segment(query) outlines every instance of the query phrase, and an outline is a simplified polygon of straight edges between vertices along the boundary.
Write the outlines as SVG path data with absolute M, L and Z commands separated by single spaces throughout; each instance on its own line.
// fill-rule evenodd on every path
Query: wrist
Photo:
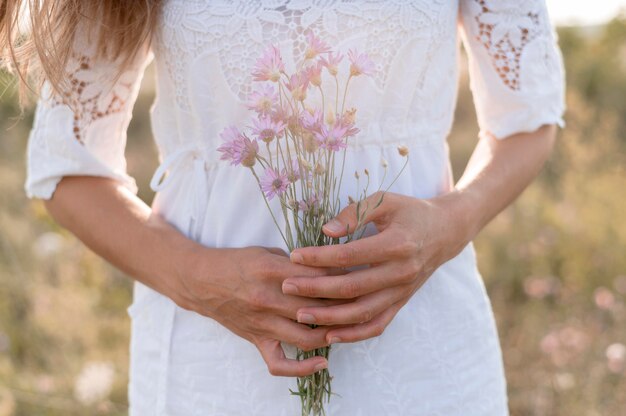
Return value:
M 431 199 L 431 203 L 438 207 L 444 216 L 444 221 L 455 233 L 460 240 L 467 244 L 472 241 L 482 228 L 482 224 L 479 201 L 476 201 L 473 195 L 469 191 L 456 189 L 448 193 L 440 195 Z
M 197 301 L 198 295 L 193 288 L 196 287 L 196 282 L 205 281 L 210 270 L 210 266 L 213 262 L 211 259 L 214 249 L 203 246 L 191 240 L 187 240 L 188 242 L 178 249 L 176 253 L 173 257 L 174 263 L 173 273 L 168 282 L 168 296 L 184 309 L 195 310 L 194 305 Z

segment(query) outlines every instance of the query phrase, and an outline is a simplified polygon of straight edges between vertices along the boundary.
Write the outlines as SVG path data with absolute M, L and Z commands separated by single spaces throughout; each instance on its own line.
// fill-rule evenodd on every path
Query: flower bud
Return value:
M 332 125 L 335 123 L 336 119 L 335 113 L 331 106 L 327 113 L 326 120 L 326 122 L 327 124 Z
M 407 155 L 408 157 L 409 151 L 408 147 L 401 145 L 400 147 L 399 145 L 397 149 L 400 156 L 406 157 Z

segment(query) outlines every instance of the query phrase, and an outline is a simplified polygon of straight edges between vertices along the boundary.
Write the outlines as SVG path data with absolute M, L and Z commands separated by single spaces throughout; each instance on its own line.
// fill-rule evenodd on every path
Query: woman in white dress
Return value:
M 165 0 L 137 2 L 86 2 L 44 1 L 41 15 L 52 9 L 50 31 L 39 32 L 39 50 L 13 57 L 18 64 L 29 56 L 41 56 L 45 62 L 65 50 L 71 51 L 61 73 L 48 61 L 28 150 L 27 195 L 45 200 L 51 215 L 95 251 L 136 279 L 133 305 L 129 401 L 132 415 L 299 415 L 299 399 L 289 394 L 297 375 L 310 374 L 329 365 L 335 394 L 328 408 L 329 415 L 508 415 L 503 364 L 491 307 L 477 268 L 471 239 L 533 180 L 552 150 L 556 125 L 562 123 L 564 83 L 561 59 L 543 0 L 490 0 L 338 1 L 296 0 L 249 1 Z M 305 49 L 309 31 L 344 53 L 354 47 L 369 54 L 376 63 L 376 75 L 355 80 L 347 102 L 358 109 L 359 136 L 350 141 L 345 172 L 367 168 L 375 185 L 382 177 L 381 159 L 385 158 L 394 174 L 404 161 L 395 153 L 398 145 L 408 146 L 411 161 L 371 220 L 376 229 L 362 240 L 343 245 L 283 252 L 281 241 L 253 178 L 246 170 L 218 161 L 219 132 L 228 125 L 244 125 L 250 114 L 245 102 L 254 85 L 251 74 L 257 58 L 271 43 L 278 46 L 288 68 Z M 135 196 L 135 182 L 126 174 L 124 154 L 127 128 L 144 69 L 154 59 L 157 75 L 157 98 L 151 110 L 152 128 L 162 162 L 151 183 L 157 194 L 151 208 Z M 471 84 L 480 125 L 479 143 L 460 182 L 453 185 L 446 141 L 455 111 L 460 39 L 468 53 Z M 9 34 L 15 27 L 21 1 L 0 1 L 0 28 L 4 47 L 15 41 Z M 333 344 L 329 362 L 320 357 L 304 361 L 290 360 L 290 345 L 310 348 Z M 323 229 L 336 237 L 354 219 L 350 206 Z M 327 267 L 369 266 L 342 276 L 326 277 Z M 344 180 L 343 196 L 355 194 L 356 182 Z M 57 49 L 42 50 L 55 42 Z M 313 331 L 305 323 L 319 324 Z

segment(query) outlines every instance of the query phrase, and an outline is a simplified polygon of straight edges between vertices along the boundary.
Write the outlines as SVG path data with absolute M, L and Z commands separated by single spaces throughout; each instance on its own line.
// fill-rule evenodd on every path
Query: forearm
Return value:
M 464 173 L 456 185 L 454 191 L 441 199 L 449 205 L 456 216 L 462 218 L 469 241 L 492 219 L 518 197 L 539 173 L 552 151 L 555 139 L 556 127 L 552 125 L 546 125 L 531 133 L 522 133 L 500 140 L 488 136 L 481 139 L 475 149 Z
M 66 177 L 59 184 L 52 199 L 45 202 L 47 209 L 55 220 L 74 234 L 95 252 L 129 275 L 163 294 L 175 298 L 177 279 L 186 272 L 181 267 L 188 264 L 191 258 L 190 254 L 200 250 L 201 246 L 190 240 L 157 215 L 153 214 L 150 207 L 122 186 L 110 179 L 84 176 L 85 177 Z

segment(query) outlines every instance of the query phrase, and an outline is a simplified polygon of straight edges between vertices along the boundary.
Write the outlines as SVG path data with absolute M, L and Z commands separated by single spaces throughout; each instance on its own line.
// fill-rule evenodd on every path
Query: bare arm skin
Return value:
M 354 302 L 329 307 L 305 307 L 298 311 L 298 321 L 323 325 L 348 325 L 328 331 L 328 343 L 357 341 L 380 335 L 399 310 L 439 266 L 459 253 L 491 219 L 512 202 L 534 179 L 551 153 L 555 139 L 555 125 L 546 125 L 531 133 L 516 134 L 501 141 L 488 136 L 480 140 L 462 177 L 452 192 L 427 200 L 387 193 L 380 207 L 372 211 L 367 220 L 373 222 L 379 231 L 376 235 L 342 245 L 296 249 L 291 254 L 292 263 L 322 267 L 342 267 L 367 265 L 371 267 L 339 276 L 288 278 L 283 284 L 283 293 L 312 297 L 342 299 L 354 299 Z M 323 227 L 328 236 L 339 237 L 346 234 L 346 225 L 353 227 L 356 222 L 355 207 L 353 203 Z M 370 197 L 370 203 L 375 204 L 379 198 L 376 194 Z
M 89 176 L 63 177 L 52 199 L 44 203 L 55 220 L 68 229 L 94 251 L 122 270 L 148 286 L 169 297 L 182 307 L 215 319 L 233 332 L 253 343 L 259 349 L 272 375 L 297 376 L 311 374 L 327 366 L 327 362 L 322 356 L 303 361 L 288 360 L 278 342 L 284 341 L 306 350 L 325 346 L 328 328 L 311 329 L 307 326 L 294 322 L 297 310 L 305 306 L 320 306 L 330 304 L 318 300 L 283 294 L 281 290 L 282 281 L 288 277 L 298 275 L 312 276 L 326 274 L 325 270 L 292 264 L 281 249 L 254 247 L 235 249 L 218 249 L 205 247 L 190 240 L 156 214 L 141 200 L 113 180 Z

